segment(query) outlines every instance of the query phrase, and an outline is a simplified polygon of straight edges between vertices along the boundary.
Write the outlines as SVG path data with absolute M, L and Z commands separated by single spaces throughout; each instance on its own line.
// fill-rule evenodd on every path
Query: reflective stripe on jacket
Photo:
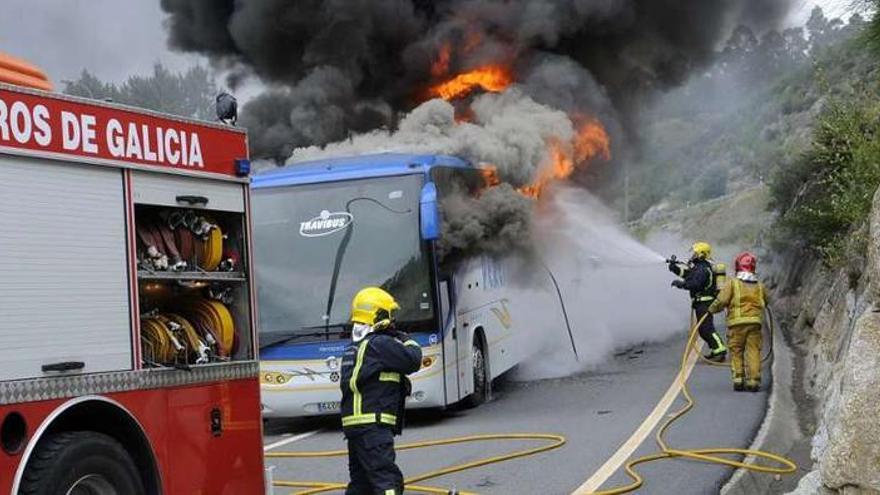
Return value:
M 768 298 L 765 287 L 759 282 L 750 282 L 741 280 L 737 278 L 733 278 L 727 283 L 709 309 L 713 314 L 727 309 L 727 327 L 746 324 L 763 324 L 763 311 L 768 303 Z
M 371 333 L 359 342 L 350 346 L 343 355 L 340 384 L 342 395 L 341 409 L 343 429 L 377 423 L 395 427 L 399 425 L 398 413 L 405 397 L 403 391 L 405 376 L 420 369 L 422 355 L 421 348 L 413 339 L 402 343 L 392 336 L 384 333 Z
M 675 265 L 669 269 L 684 280 L 684 289 L 688 290 L 693 301 L 696 302 L 710 302 L 714 300 L 716 296 L 715 277 L 711 262 L 707 260 L 697 259 L 687 266 Z

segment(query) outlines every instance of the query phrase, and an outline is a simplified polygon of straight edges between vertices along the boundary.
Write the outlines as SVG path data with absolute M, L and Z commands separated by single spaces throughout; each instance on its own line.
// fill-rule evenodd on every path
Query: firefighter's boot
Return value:
M 745 390 L 744 378 L 741 376 L 734 376 L 733 379 L 733 387 L 734 391 L 740 392 Z
M 747 380 L 745 386 L 745 390 L 751 392 L 758 392 L 760 389 L 760 380 L 755 380 L 749 379 L 751 380 Z
M 720 336 L 717 332 L 713 332 L 712 337 L 715 343 L 715 347 L 705 356 L 706 359 L 717 362 L 724 362 L 726 359 L 727 349 L 722 340 Z

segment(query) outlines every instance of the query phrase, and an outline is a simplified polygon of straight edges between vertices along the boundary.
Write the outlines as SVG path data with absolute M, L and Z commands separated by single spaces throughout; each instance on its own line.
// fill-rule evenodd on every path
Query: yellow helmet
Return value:
M 695 258 L 706 259 L 710 257 L 712 249 L 710 244 L 702 241 L 698 241 L 692 245 L 692 251 Z
M 393 321 L 395 312 L 399 309 L 399 305 L 391 294 L 380 288 L 376 287 L 366 287 L 358 292 L 353 299 L 352 303 L 351 318 L 351 322 L 369 325 L 376 325 L 383 322 L 386 327 Z

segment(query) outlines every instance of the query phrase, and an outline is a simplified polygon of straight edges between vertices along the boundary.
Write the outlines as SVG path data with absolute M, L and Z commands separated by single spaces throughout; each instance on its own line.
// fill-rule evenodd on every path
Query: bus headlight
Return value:
M 288 382 L 293 376 L 288 374 L 272 371 L 262 371 L 261 374 L 261 383 L 267 385 L 282 385 Z
M 425 369 L 429 368 L 434 365 L 434 364 L 437 360 L 436 356 L 424 356 L 422 360 L 421 367 L 421 369 Z

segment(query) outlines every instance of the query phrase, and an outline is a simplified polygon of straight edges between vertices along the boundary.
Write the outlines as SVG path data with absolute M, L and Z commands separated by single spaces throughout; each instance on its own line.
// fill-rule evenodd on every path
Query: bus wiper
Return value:
M 301 330 L 315 330 L 322 329 L 337 328 L 341 330 L 337 333 L 345 333 L 350 331 L 351 324 L 347 323 L 333 323 L 329 324 L 325 324 L 313 326 L 302 327 Z M 319 333 L 318 335 L 323 335 L 323 333 Z
M 344 256 L 352 236 L 354 228 L 354 222 L 350 222 L 346 227 L 344 236 L 337 248 L 331 278 L 325 314 L 328 319 L 331 314 L 335 297 L 336 289 L 340 271 Z M 369 197 L 357 197 L 350 199 L 346 204 L 345 211 L 351 215 L 350 207 L 355 201 L 369 201 L 392 213 L 399 214 L 407 214 L 411 212 L 411 209 L 399 211 L 388 206 L 376 199 Z M 329 328 L 334 325 L 327 324 L 318 328 L 324 328 L 329 334 Z
M 324 332 L 304 333 L 285 331 L 279 332 L 267 332 L 259 334 L 260 346 L 261 350 L 265 348 L 273 346 L 301 338 L 310 337 L 315 337 L 324 336 Z
M 328 337 L 328 328 L 340 328 L 339 332 L 334 332 L 340 334 L 350 332 L 349 323 L 337 323 L 335 324 L 302 327 L 298 330 L 293 332 L 289 331 L 267 332 L 260 334 L 260 350 L 270 347 L 301 338 L 312 337 Z M 323 330 L 316 332 L 311 332 L 301 333 L 305 330 Z
M 316 335 L 324 336 L 327 341 L 331 340 L 331 335 L 341 336 L 342 335 L 351 332 L 351 325 L 348 323 L 332 323 L 328 324 L 308 327 L 303 327 L 303 329 L 313 330 L 314 329 L 323 329 L 324 332 Z M 329 331 L 332 328 L 336 328 L 339 330 L 335 332 Z

